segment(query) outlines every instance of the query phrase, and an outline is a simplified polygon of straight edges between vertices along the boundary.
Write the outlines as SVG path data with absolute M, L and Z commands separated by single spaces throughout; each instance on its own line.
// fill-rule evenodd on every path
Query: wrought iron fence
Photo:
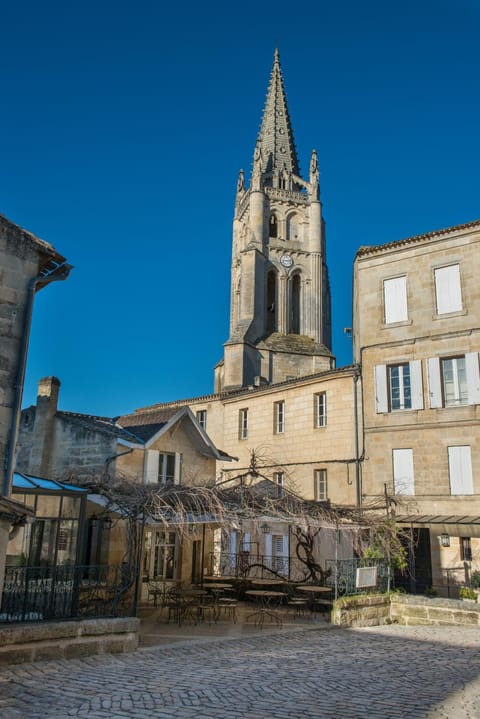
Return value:
M 351 559 L 339 559 L 325 560 L 325 567 L 328 572 L 327 585 L 332 587 L 335 597 L 362 593 L 366 591 L 376 591 L 383 592 L 389 590 L 389 571 L 388 564 L 381 560 L 368 560 L 368 562 L 364 559 L 353 558 Z M 375 579 L 375 583 L 370 586 L 357 586 L 357 569 L 368 569 L 369 567 L 377 569 L 374 575 Z
M 131 616 L 135 614 L 135 575 L 128 566 L 84 566 L 62 565 L 55 567 L 6 567 L 0 613 L 0 622 L 16 622 L 58 619 Z
M 311 574 L 306 564 L 302 562 L 296 557 L 278 557 L 266 555 L 251 555 L 247 552 L 231 553 L 212 553 L 210 557 L 210 573 L 216 575 L 227 577 L 246 578 L 268 578 L 274 576 L 283 577 L 293 582 L 318 581 Z M 387 591 L 391 585 L 387 563 L 381 560 L 353 559 L 329 559 L 323 560 L 324 581 L 327 586 L 331 586 L 335 597 L 346 595 L 351 595 L 367 591 Z M 373 585 L 369 586 L 358 586 L 357 579 L 357 569 L 375 568 Z

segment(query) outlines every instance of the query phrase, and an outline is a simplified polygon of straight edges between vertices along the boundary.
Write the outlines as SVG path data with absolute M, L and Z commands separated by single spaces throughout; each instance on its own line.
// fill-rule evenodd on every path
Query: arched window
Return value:
M 270 217 L 269 230 L 269 237 L 274 238 L 278 237 L 278 222 L 276 217 L 273 213 Z
M 291 214 L 287 219 L 287 240 L 291 241 L 300 240 L 300 218 L 298 214 Z
M 267 278 L 267 293 L 266 316 L 266 328 L 268 335 L 276 331 L 277 331 L 277 276 L 275 270 L 269 270 Z
M 301 284 L 300 275 L 298 273 L 292 276 L 290 290 L 291 294 L 290 317 L 290 325 L 289 332 L 295 334 L 300 334 L 300 315 L 301 293 Z

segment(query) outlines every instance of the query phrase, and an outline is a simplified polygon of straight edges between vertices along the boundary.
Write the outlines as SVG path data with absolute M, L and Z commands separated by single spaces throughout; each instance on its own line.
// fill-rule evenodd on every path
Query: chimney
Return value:
M 51 376 L 52 377 L 41 378 L 38 384 L 37 401 L 37 410 L 46 415 L 50 418 L 54 416 L 57 411 L 60 382 L 58 378 Z
M 35 415 L 34 436 L 30 455 L 31 461 L 30 472 L 44 478 L 51 478 L 56 459 L 55 454 L 55 417 L 57 410 L 60 382 L 58 378 L 52 376 L 41 379 L 38 384 L 37 402 Z

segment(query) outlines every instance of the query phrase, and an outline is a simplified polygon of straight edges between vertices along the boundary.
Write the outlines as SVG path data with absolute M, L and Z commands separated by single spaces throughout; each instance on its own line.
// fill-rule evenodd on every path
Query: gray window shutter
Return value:
M 480 375 L 478 353 L 476 352 L 473 352 L 465 354 L 465 361 L 468 395 L 468 404 L 480 404 Z
M 424 407 L 423 391 L 422 372 L 422 365 L 421 360 L 414 360 L 409 363 L 410 377 L 411 391 L 412 409 L 423 409 Z
M 414 495 L 414 478 L 413 453 L 413 449 L 393 449 L 393 469 L 394 489 L 395 495 Z
M 272 535 L 269 533 L 264 535 L 265 549 L 265 557 L 264 562 L 266 566 L 271 566 L 272 556 Z
M 182 461 L 182 454 L 177 452 L 176 451 L 175 456 L 174 482 L 175 485 L 179 485 L 181 483 Z
M 473 495 L 473 486 L 471 456 L 471 450 L 470 446 L 453 446 L 448 448 L 449 473 L 450 481 L 450 491 L 452 495 Z
M 158 483 L 159 477 L 159 450 L 146 450 L 144 454 L 144 479 L 145 483 L 149 484 Z
M 374 367 L 375 375 L 375 386 L 376 408 L 376 413 L 384 413 L 388 412 L 387 374 L 387 370 L 386 365 L 378 365 Z
M 427 360 L 429 401 L 430 408 L 437 408 L 442 407 L 442 392 L 440 370 L 440 362 L 438 356 Z
M 236 531 L 232 531 L 230 535 L 230 554 L 235 555 L 237 551 L 237 533 Z

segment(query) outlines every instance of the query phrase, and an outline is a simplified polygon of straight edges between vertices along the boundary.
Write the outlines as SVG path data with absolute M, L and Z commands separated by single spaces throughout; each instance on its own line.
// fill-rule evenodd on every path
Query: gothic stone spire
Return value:
M 269 84 L 261 127 L 256 145 L 261 147 L 264 163 L 263 172 L 267 174 L 284 171 L 300 176 L 297 156 L 286 98 L 278 50 L 275 50 L 274 61 Z

